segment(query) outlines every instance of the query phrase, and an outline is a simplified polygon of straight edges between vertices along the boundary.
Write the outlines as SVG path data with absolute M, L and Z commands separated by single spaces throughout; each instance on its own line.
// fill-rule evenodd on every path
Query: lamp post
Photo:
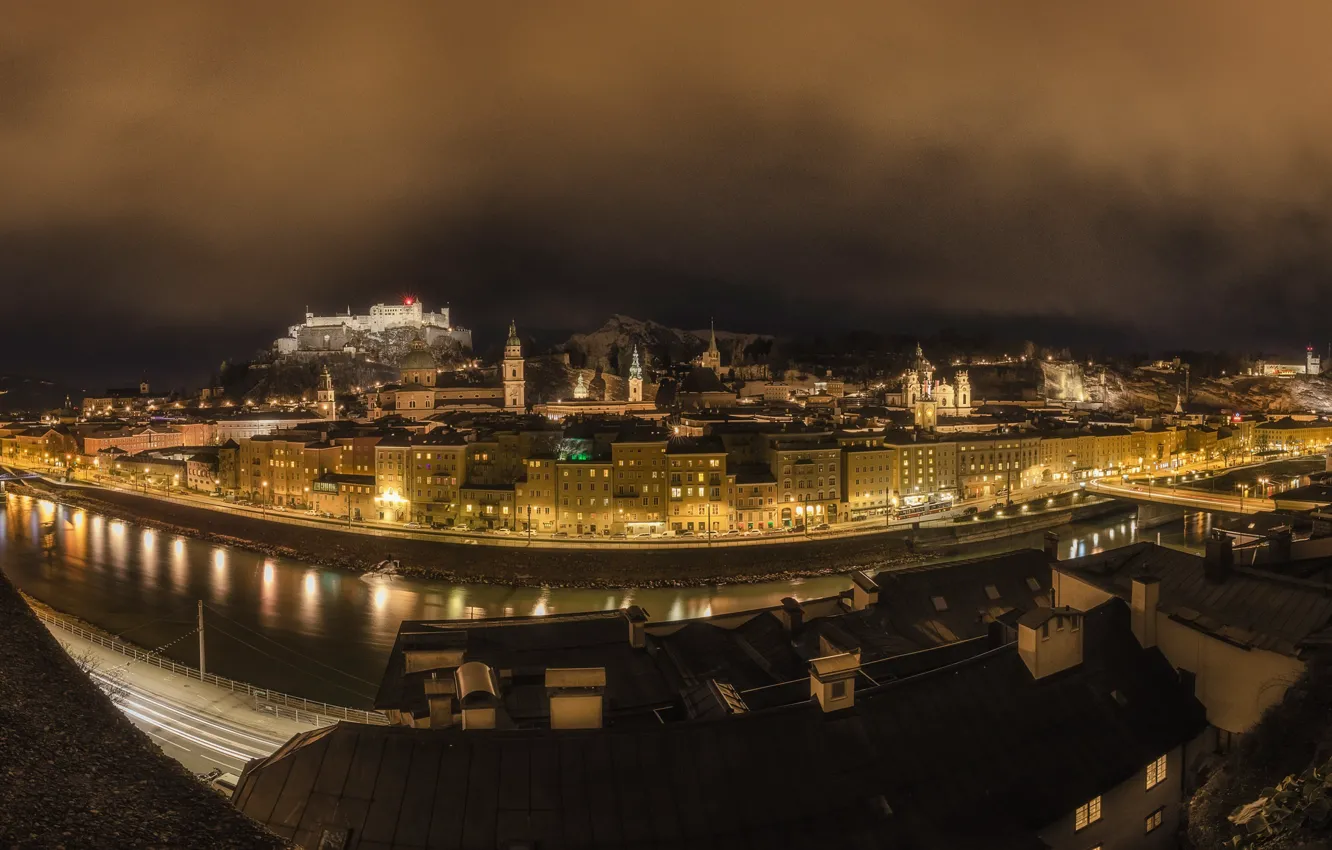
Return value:
M 532 506 L 529 501 L 526 512 L 527 514 L 527 531 L 528 545 L 531 546 L 533 530 L 532 527 Z
M 268 481 L 261 481 L 261 518 L 266 519 L 267 497 L 267 493 Z

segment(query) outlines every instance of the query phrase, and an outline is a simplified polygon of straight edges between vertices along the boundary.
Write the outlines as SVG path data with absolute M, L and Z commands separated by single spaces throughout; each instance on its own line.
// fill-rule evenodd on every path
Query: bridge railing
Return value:
M 352 708 L 330 704 L 267 689 L 213 674 L 201 674 L 198 669 L 172 660 L 68 620 L 34 605 L 29 607 L 44 622 L 58 627 L 85 640 L 146 664 L 235 692 L 245 693 L 256 701 L 256 706 L 279 716 L 320 725 L 330 721 L 342 720 L 379 725 L 388 725 L 387 717 L 381 712 Z

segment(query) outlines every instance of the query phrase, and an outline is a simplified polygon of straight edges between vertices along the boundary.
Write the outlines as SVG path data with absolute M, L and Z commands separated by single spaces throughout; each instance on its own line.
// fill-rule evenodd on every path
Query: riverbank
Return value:
M 994 522 L 958 523 L 948 526 L 791 543 L 778 546 L 631 550 L 555 549 L 446 545 L 430 540 L 376 537 L 347 531 L 302 526 L 157 499 L 122 491 L 57 488 L 38 481 L 12 489 L 163 531 L 214 543 L 361 573 L 387 558 L 398 560 L 402 575 L 457 583 L 580 588 L 646 588 L 770 582 L 833 575 L 860 569 L 872 572 L 906 566 L 931 558 L 971 543 L 1030 532 L 1117 508 L 1109 501 Z

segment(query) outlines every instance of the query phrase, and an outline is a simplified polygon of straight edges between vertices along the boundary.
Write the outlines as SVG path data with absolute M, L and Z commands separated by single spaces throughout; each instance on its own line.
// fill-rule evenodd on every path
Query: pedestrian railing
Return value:
M 319 725 L 326 721 L 341 720 L 380 725 L 388 725 L 387 717 L 381 712 L 339 706 L 282 693 L 212 674 L 200 674 L 199 670 L 80 625 L 37 607 L 29 605 L 42 622 L 54 625 L 83 639 L 143 663 L 235 692 L 245 693 L 255 700 L 258 709 L 270 711 L 278 716 Z

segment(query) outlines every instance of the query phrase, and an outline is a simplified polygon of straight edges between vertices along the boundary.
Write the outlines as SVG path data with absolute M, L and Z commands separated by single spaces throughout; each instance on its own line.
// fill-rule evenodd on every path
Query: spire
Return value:
M 1177 392 L 1176 400 L 1176 404 L 1174 410 L 1174 414 L 1183 414 L 1182 405 L 1181 395 Z
M 506 345 L 519 345 L 520 343 L 516 329 L 516 323 L 512 318 L 508 334 Z
M 710 335 L 709 352 L 718 352 L 715 333 L 715 318 L 710 317 Z
M 635 344 L 632 351 L 632 358 L 629 373 L 629 380 L 642 380 L 642 370 L 638 352 L 638 346 Z

